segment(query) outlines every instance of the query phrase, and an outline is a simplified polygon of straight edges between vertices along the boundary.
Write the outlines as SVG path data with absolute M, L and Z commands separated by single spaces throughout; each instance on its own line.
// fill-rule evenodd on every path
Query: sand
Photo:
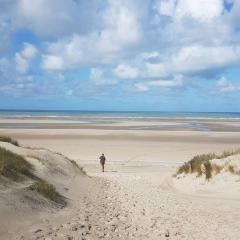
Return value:
M 191 182 L 187 181 L 176 184 L 176 180 L 172 176 L 180 164 L 188 160 L 196 154 L 212 152 L 219 152 L 239 147 L 240 139 L 240 132 L 228 130 L 239 126 L 234 122 L 221 122 L 221 132 L 218 123 L 214 131 L 200 131 L 189 129 L 183 130 L 178 121 L 168 123 L 164 130 L 128 129 L 133 126 L 153 125 L 141 122 L 123 122 L 108 124 L 107 128 L 101 124 L 91 124 L 91 130 L 82 123 L 77 123 L 82 127 L 65 127 L 68 123 L 61 121 L 61 128 L 55 128 L 42 126 L 39 118 L 36 123 L 41 125 L 41 128 L 5 127 L 0 129 L 0 134 L 10 135 L 18 140 L 24 147 L 45 148 L 55 152 L 59 152 L 76 161 L 82 166 L 89 176 L 61 177 L 55 182 L 60 192 L 70 199 L 68 206 L 63 209 L 55 209 L 43 206 L 38 210 L 34 211 L 28 208 L 26 214 L 17 214 L 17 220 L 6 229 L 3 234 L 0 227 L 0 236 L 6 239 L 154 239 L 239 239 L 240 231 L 239 227 L 240 221 L 239 208 L 240 193 L 232 192 L 229 185 L 227 194 L 217 192 L 218 188 L 202 188 L 197 191 L 188 191 Z M 106 172 L 101 174 L 98 157 L 103 151 L 107 158 Z M 11 206 L 5 209 L 5 218 L 11 221 L 14 216 Z M 169 124 L 179 128 L 169 131 Z M 26 221 L 18 223 L 21 218 L 25 217 Z M 154 127 L 163 124 L 154 122 Z M 2 201 L 1 210 L 6 202 Z M 64 192 L 65 185 L 69 190 Z M 1 218 L 0 224 L 6 221 Z

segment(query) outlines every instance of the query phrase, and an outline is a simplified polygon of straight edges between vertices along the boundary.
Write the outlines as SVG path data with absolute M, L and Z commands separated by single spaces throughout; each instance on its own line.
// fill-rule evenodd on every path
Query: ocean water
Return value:
M 170 119 L 240 119 L 240 112 L 174 112 L 140 111 L 51 111 L 45 110 L 47 111 L 41 110 L 0 110 L 0 117 L 3 118 L 45 118 L 68 119 L 77 119 L 75 120 L 84 119 L 115 119 L 119 118 L 126 119 Z

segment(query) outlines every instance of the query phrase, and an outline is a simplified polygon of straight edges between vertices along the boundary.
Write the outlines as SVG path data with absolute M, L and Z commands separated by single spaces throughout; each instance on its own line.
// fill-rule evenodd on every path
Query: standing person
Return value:
M 106 159 L 104 154 L 103 154 L 98 158 L 100 159 L 100 163 L 102 167 L 102 172 L 104 172 L 104 167 Z

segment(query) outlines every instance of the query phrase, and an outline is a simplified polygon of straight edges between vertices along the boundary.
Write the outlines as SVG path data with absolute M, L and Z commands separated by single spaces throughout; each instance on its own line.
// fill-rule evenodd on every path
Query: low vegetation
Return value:
M 21 156 L 16 154 L 1 147 L 0 148 L 0 175 L 11 179 L 17 181 L 20 177 L 27 176 L 29 177 L 32 176 L 32 169 L 33 169 L 32 165 Z
M 63 198 L 56 190 L 54 186 L 34 175 L 34 169 L 32 165 L 23 157 L 10 151 L 5 149 L 5 148 L 0 147 L 0 176 L 7 178 L 13 181 L 20 181 L 28 179 L 32 179 L 33 183 L 30 189 L 35 191 L 37 192 L 46 198 L 57 203 L 64 204 L 65 206 L 65 202 Z M 8 138 L 10 139 L 4 137 L 5 143 L 6 141 L 10 142 L 15 145 L 18 143 L 13 140 L 14 139 Z
M 231 165 L 228 166 L 228 171 L 235 175 L 240 175 L 240 170 L 237 170 Z
M 57 192 L 55 187 L 53 185 L 46 182 L 42 180 L 38 180 L 40 181 L 36 181 L 31 187 L 30 186 L 31 190 L 36 191 L 43 196 L 48 199 L 52 201 L 57 203 L 61 203 L 65 204 L 65 202 L 62 196 Z
M 15 140 L 10 137 L 6 136 L 0 136 L 0 142 L 7 142 L 12 144 L 16 146 L 20 146 L 19 145 L 18 141 Z
M 225 152 L 226 151 L 219 155 L 215 154 L 216 153 L 204 154 L 195 156 L 189 161 L 185 163 L 181 166 L 178 169 L 176 175 L 183 174 L 181 173 L 189 174 L 196 173 L 198 177 L 199 176 L 205 175 L 205 177 L 208 181 L 212 176 L 214 172 L 216 174 L 220 173 L 224 166 L 220 166 L 216 164 L 211 163 L 211 160 L 216 159 L 221 159 L 234 155 L 240 154 L 240 149 L 238 149 L 239 150 Z M 232 173 L 235 174 L 240 174 L 240 171 L 236 171 L 233 166 L 229 166 L 227 170 Z

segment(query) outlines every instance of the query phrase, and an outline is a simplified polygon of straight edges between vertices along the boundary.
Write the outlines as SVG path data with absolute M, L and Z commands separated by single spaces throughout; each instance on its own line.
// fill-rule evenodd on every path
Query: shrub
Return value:
M 7 136 L 0 136 L 0 142 L 7 142 L 12 144 L 16 146 L 20 146 L 19 145 L 18 141 L 15 140 Z

